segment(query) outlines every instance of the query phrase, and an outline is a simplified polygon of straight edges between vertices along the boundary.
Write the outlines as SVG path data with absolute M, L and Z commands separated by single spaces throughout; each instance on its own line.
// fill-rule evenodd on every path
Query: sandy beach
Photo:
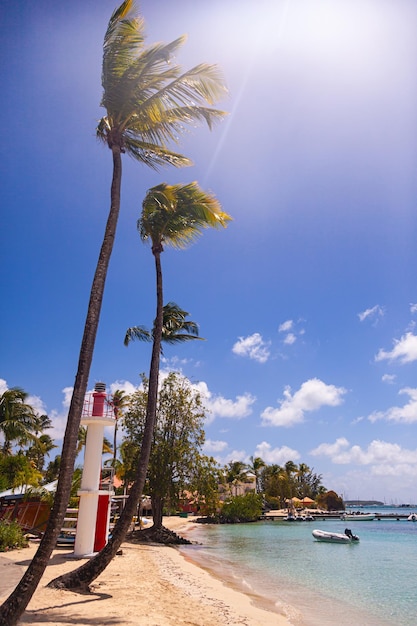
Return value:
M 75 569 L 83 560 L 74 561 L 70 550 L 62 549 L 55 550 L 40 585 L 21 619 L 20 624 L 36 624 L 48 626 L 88 626 L 92 625 L 109 626 L 139 625 L 144 626 L 287 626 L 291 623 L 302 624 L 301 616 L 289 613 L 291 620 L 282 614 L 264 609 L 253 602 L 253 598 L 227 586 L 204 570 L 188 561 L 175 548 L 151 545 L 140 545 L 125 543 L 122 548 L 123 554 L 115 557 L 110 565 L 92 585 L 92 594 L 85 595 L 62 590 L 54 590 L 46 587 L 48 582 L 62 573 Z M 38 546 L 32 544 L 27 548 L 2 554 L 0 568 L 2 584 L 0 588 L 0 601 L 4 601 L 33 557 Z M 171 517 L 164 520 L 166 526 L 176 531 L 193 523 L 192 519 Z

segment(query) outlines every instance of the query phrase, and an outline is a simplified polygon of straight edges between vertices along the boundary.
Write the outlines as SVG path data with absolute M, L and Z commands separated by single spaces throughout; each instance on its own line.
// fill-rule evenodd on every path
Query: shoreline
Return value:
M 336 623 L 347 626 L 353 623 L 366 624 L 370 626 L 388 626 L 392 623 L 385 614 L 381 616 L 369 611 L 369 607 L 359 607 L 348 602 L 342 597 L 338 598 L 323 594 L 319 588 L 313 589 L 296 581 L 287 579 L 283 576 L 274 577 L 274 587 L 269 586 L 265 588 L 260 581 L 253 578 L 250 572 L 237 570 L 233 563 L 223 563 L 221 557 L 215 556 L 213 559 L 207 551 L 204 555 L 199 554 L 199 550 L 189 546 L 183 545 L 178 547 L 184 558 L 211 575 L 225 585 L 249 597 L 254 605 L 266 611 L 272 611 L 286 617 L 287 623 L 296 626 L 332 626 Z M 184 525 L 176 530 L 187 538 L 196 540 L 194 531 L 199 530 L 200 524 L 194 523 L 188 527 Z M 204 538 L 201 545 L 204 553 Z M 204 526 L 200 529 L 204 531 Z
M 46 626 L 80 626 L 95 623 L 110 626 L 125 626 L 141 624 L 141 626 L 283 626 L 303 623 L 298 618 L 294 621 L 276 610 L 267 610 L 261 599 L 254 594 L 244 592 L 228 584 L 189 559 L 182 552 L 169 546 L 123 543 L 121 556 L 116 556 L 108 567 L 91 585 L 92 593 L 86 595 L 64 590 L 48 589 L 46 583 L 63 573 L 74 569 L 86 559 L 73 560 L 71 549 L 55 549 L 42 579 L 19 624 L 36 624 Z M 30 547 L 2 554 L 1 566 L 14 573 L 12 578 L 7 574 L 7 587 L 0 590 L 0 602 L 4 601 L 15 586 L 37 550 L 37 544 L 30 544 Z M 163 519 L 165 526 L 176 532 L 191 532 L 192 518 L 167 517 Z

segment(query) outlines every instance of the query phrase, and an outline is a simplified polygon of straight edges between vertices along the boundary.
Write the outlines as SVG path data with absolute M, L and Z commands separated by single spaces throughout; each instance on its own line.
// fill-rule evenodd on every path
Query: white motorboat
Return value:
M 347 528 L 344 533 L 340 533 L 330 532 L 316 529 L 311 532 L 313 536 L 317 541 L 335 543 L 340 543 L 347 544 L 357 542 L 359 541 L 359 537 L 357 535 L 353 535 L 351 531 Z
M 345 521 L 371 521 L 375 519 L 375 514 L 371 513 L 363 513 L 357 512 L 359 513 L 345 513 L 341 515 L 341 519 Z
M 410 514 L 407 518 L 408 521 L 416 522 L 417 520 L 417 515 L 415 514 Z

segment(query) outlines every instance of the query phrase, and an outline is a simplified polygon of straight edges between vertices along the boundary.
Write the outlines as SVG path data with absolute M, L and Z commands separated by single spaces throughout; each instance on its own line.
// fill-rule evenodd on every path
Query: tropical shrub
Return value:
M 280 500 L 278 497 L 274 497 L 270 496 L 271 497 L 266 497 L 264 501 L 264 508 L 271 510 L 276 510 L 281 508 L 281 505 Z
M 20 526 L 14 521 L 0 521 L 0 552 L 4 552 L 15 549 L 25 547 L 27 546 L 27 541 Z
M 262 511 L 262 499 L 261 495 L 253 493 L 248 493 L 244 495 L 232 497 L 231 499 L 224 503 L 220 516 L 222 522 L 229 523 L 248 522 L 257 521 L 261 515 Z

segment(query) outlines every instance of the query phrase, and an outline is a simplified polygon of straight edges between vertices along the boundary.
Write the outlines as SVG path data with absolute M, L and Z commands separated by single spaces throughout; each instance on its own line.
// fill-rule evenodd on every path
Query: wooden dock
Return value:
M 390 521 L 394 520 L 399 521 L 407 521 L 410 513 L 401 514 L 395 513 L 375 513 L 375 519 L 372 521 Z M 342 520 L 342 513 L 338 512 L 316 513 L 311 513 L 315 522 L 329 520 L 333 521 Z M 261 515 L 259 519 L 262 521 L 285 521 L 286 515 L 279 513 L 270 512 Z M 359 514 L 357 520 L 350 519 L 345 522 L 363 522 L 367 520 L 361 520 Z

